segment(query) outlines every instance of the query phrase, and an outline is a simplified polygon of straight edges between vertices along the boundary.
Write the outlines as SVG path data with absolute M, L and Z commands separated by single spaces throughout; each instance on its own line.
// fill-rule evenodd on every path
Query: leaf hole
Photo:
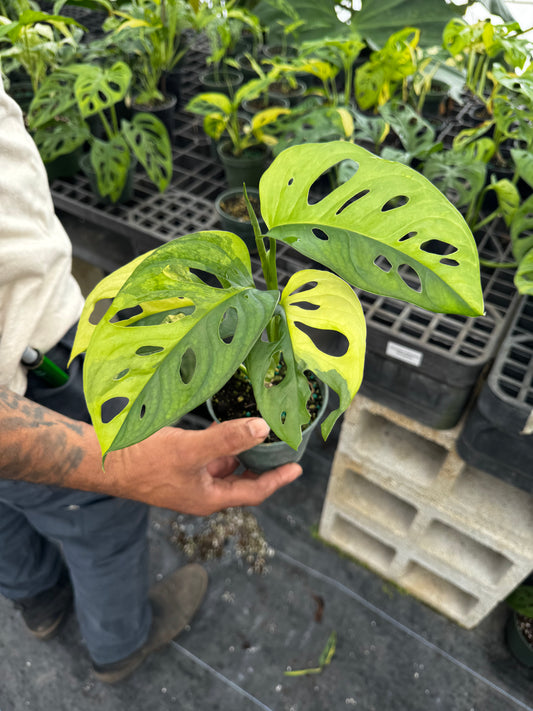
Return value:
M 237 328 L 238 318 L 238 312 L 234 307 L 230 307 L 223 315 L 220 321 L 218 331 L 220 339 L 226 344 L 230 344 L 233 340 Z
M 409 201 L 409 197 L 404 195 L 397 195 L 386 202 L 381 209 L 382 212 L 388 211 L 402 207 L 406 205 Z
M 291 186 L 294 182 L 294 178 L 291 177 L 288 182 L 288 186 Z
M 195 353 L 191 347 L 188 347 L 182 356 L 180 363 L 179 374 L 182 381 L 186 386 L 191 381 L 194 375 L 196 368 L 196 357 Z
M 109 307 L 112 303 L 113 299 L 109 298 L 104 298 L 106 299 L 101 299 L 95 303 L 93 310 L 88 320 L 90 324 L 95 325 L 99 323 L 107 311 Z
M 386 257 L 382 255 L 378 255 L 374 261 L 374 265 L 376 266 L 384 272 L 387 273 L 392 269 L 392 265 Z
M 342 357 L 347 353 L 349 346 L 349 340 L 345 335 L 338 331 L 331 329 L 321 329 L 299 322 L 295 321 L 294 325 L 311 339 L 316 348 L 327 355 L 333 357 Z
M 439 260 L 441 264 L 448 266 L 459 266 L 459 262 L 457 260 L 450 258 L 446 257 L 440 260 Z
M 342 166 L 342 171 L 348 173 L 352 178 L 359 168 L 359 163 L 350 159 L 344 159 L 331 166 L 320 175 L 313 183 L 309 189 L 307 200 L 309 205 L 316 204 L 326 197 L 331 193 L 331 185 L 337 182 L 336 178 L 338 172 Z M 313 197 L 318 195 L 321 197 Z
M 197 277 L 205 284 L 212 287 L 219 288 L 223 288 L 221 283 L 219 279 L 215 275 L 210 272 L 195 268 L 189 268 L 189 271 Z
M 115 323 L 128 320 L 133 317 L 138 315 L 142 313 L 143 311 L 142 307 L 139 305 L 134 306 L 119 310 L 110 320 L 110 323 Z
M 280 421 L 283 426 L 285 424 L 287 415 L 285 411 L 283 411 L 280 415 Z
M 398 269 L 398 273 L 400 277 L 407 286 L 414 291 L 421 293 L 422 290 L 422 286 L 420 278 L 417 272 L 409 265 L 403 263 Z
M 311 302 L 304 301 L 300 301 L 302 302 L 292 302 L 291 306 L 295 306 L 308 311 L 315 311 L 319 309 L 320 307 L 319 305 L 310 303 Z
M 127 368 L 117 373 L 114 377 L 113 375 L 113 380 L 118 381 L 116 380 L 120 380 L 126 376 L 129 372 L 129 368 Z
M 146 413 L 146 405 L 143 403 L 140 410 L 139 417 L 141 419 L 143 419 Z
M 368 194 L 370 192 L 369 188 L 361 191 L 352 197 L 347 201 L 337 210 L 336 215 L 340 214 L 348 207 L 352 204 Z
M 432 239 L 427 241 L 420 245 L 420 249 L 428 253 L 436 255 L 441 255 L 450 254 L 457 251 L 457 249 L 455 246 L 441 240 L 436 239 Z
M 286 377 L 286 365 L 285 365 L 282 352 L 274 353 L 271 358 L 269 370 L 273 370 L 273 374 L 269 379 L 265 379 L 263 384 L 265 388 L 270 388 L 275 387 L 281 383 Z
M 123 411 L 129 402 L 129 398 L 117 396 L 110 399 L 102 403 L 100 416 L 103 424 L 107 424 L 110 422 Z
M 329 239 L 328 235 L 322 230 L 318 228 L 313 228 L 312 231 L 314 235 L 314 236 L 323 241 L 328 241 Z
M 403 242 L 408 240 L 414 237 L 418 234 L 416 231 L 412 231 L 404 235 L 397 241 L 402 242 Z
M 312 290 L 312 289 L 317 288 L 316 287 L 318 283 L 315 281 L 309 281 L 302 285 L 298 287 L 298 288 L 291 292 L 291 296 L 300 293 Z
M 137 349 L 135 353 L 139 356 L 147 356 L 159 353 L 165 349 L 163 347 L 159 346 L 145 345 L 147 346 L 142 346 Z

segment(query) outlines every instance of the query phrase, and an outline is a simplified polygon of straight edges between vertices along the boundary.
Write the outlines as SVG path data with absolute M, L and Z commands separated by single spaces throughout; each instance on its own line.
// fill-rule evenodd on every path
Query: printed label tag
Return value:
M 391 341 L 388 341 L 386 348 L 386 355 L 393 358 L 417 367 L 421 365 L 423 358 L 423 353 Z

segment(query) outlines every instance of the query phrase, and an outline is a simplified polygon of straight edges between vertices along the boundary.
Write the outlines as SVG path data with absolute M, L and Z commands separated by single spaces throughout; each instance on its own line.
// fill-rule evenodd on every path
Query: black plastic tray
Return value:
M 533 299 L 525 296 L 521 303 L 488 377 L 467 416 L 457 442 L 458 453 L 468 463 L 529 492 L 533 490 Z
M 485 315 L 477 318 L 437 314 L 403 302 L 358 291 L 365 313 L 367 325 L 367 352 L 361 393 L 399 412 L 436 429 L 447 429 L 456 425 L 463 413 L 481 376 L 491 364 L 519 301 L 513 281 L 513 269 L 490 269 L 481 267 L 481 277 L 486 311 Z M 510 246 L 504 234 L 500 235 L 493 229 L 477 236 L 480 255 L 485 259 L 501 262 L 510 261 Z

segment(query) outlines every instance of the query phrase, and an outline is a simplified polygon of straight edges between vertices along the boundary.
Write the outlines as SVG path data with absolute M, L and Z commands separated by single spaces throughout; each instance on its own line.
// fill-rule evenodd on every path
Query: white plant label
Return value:
M 423 359 L 423 353 L 414 349 L 409 348 L 400 344 L 389 341 L 386 347 L 386 355 L 390 357 L 412 365 L 419 368 Z

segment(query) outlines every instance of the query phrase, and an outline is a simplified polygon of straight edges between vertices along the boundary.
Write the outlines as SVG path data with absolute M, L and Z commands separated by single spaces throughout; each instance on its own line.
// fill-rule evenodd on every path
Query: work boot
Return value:
M 37 638 L 41 640 L 49 640 L 57 633 L 61 624 L 66 618 L 72 607 L 73 594 L 68 571 L 64 569 L 55 585 L 35 596 L 25 598 L 14 601 L 15 608 L 21 611 L 22 618 L 30 632 Z
M 115 683 L 124 679 L 132 673 L 149 655 L 167 644 L 182 631 L 191 620 L 203 600 L 207 587 L 207 574 L 203 567 L 197 564 L 189 564 L 167 576 L 150 589 L 149 596 L 152 609 L 152 624 L 147 640 L 140 648 L 122 660 L 106 664 L 93 664 L 94 674 L 98 680 L 108 683 Z

